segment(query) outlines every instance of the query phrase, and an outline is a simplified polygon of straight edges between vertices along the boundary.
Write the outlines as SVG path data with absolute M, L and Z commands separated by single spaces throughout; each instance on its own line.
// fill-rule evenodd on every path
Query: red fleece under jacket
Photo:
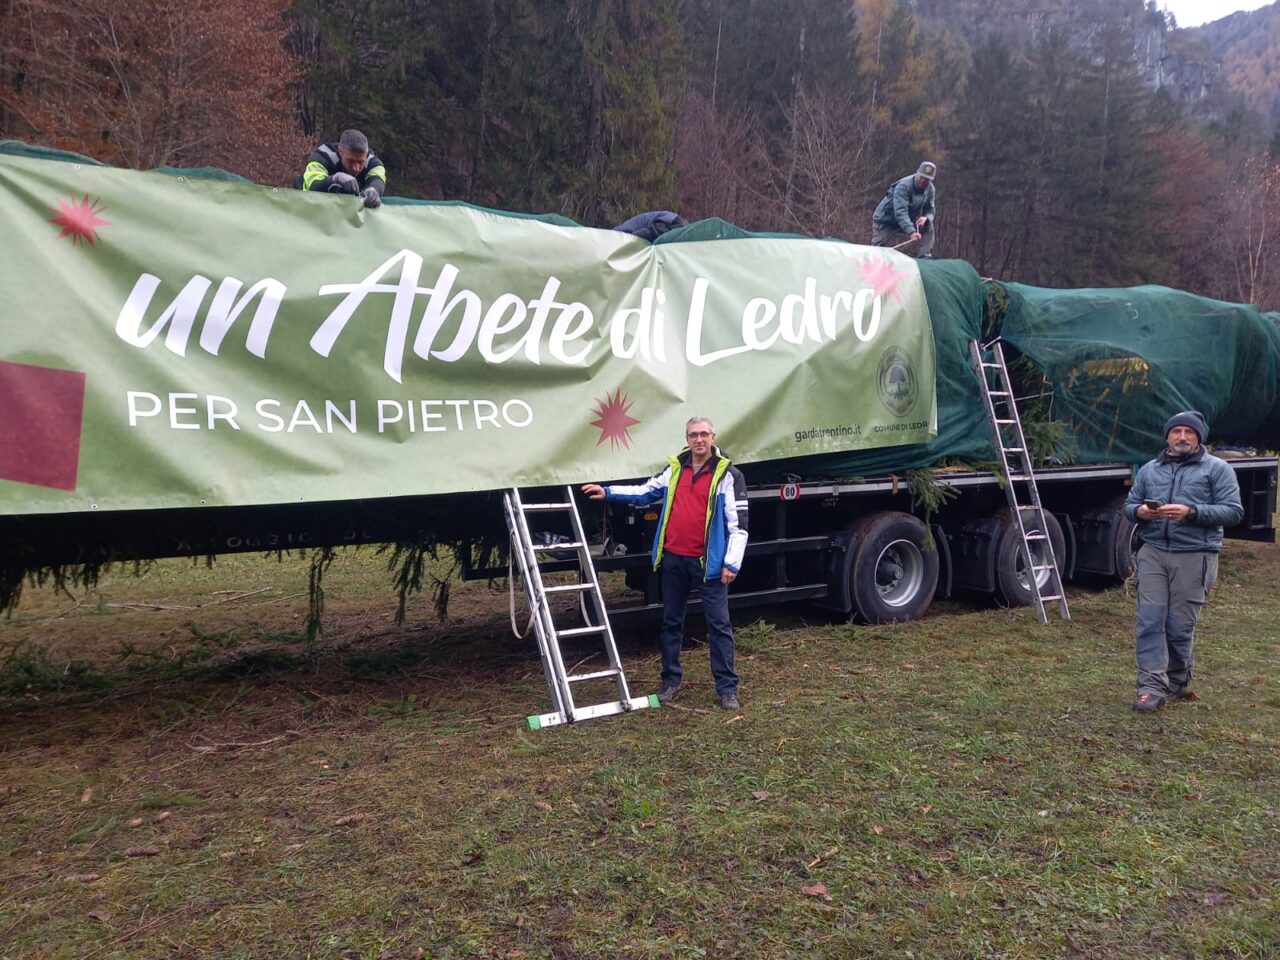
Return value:
M 708 462 L 695 474 L 690 466 L 682 467 L 677 483 L 665 535 L 664 550 L 675 555 L 690 557 L 702 557 L 705 551 L 707 507 L 713 472 L 712 462 Z

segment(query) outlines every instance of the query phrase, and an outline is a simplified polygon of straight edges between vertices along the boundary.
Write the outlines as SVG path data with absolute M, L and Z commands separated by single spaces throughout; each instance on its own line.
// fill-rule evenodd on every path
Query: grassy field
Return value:
M 666 958 L 671 957 L 1115 958 L 1280 957 L 1280 551 L 1231 543 L 1199 634 L 1196 687 L 1201 697 L 1148 717 L 1131 714 L 1133 598 L 1121 589 L 1072 592 L 1074 621 L 1039 627 L 1028 612 L 944 603 L 919 622 L 892 628 L 837 624 L 801 607 L 738 620 L 743 713 L 716 710 L 703 644 L 686 653 L 686 689 L 677 707 L 531 733 L 521 719 L 548 706 L 536 653 L 509 635 L 505 593 L 472 584 L 455 591 L 452 618 L 440 624 L 420 599 L 399 628 L 381 559 L 366 551 L 341 556 L 329 572 L 325 637 L 305 642 L 305 564 L 235 556 L 206 567 L 165 561 L 140 578 L 115 574 L 90 594 L 71 598 L 33 589 L 0 631 L 0 957 Z M 658 666 L 653 644 L 638 636 L 624 646 L 636 687 L 653 690 Z

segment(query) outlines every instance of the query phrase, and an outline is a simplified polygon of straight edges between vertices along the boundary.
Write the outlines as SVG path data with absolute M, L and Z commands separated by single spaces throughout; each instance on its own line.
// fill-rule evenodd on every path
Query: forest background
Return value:
M 1041 285 L 1077 287 L 1161 283 L 1213 297 L 1280 309 L 1280 4 L 1188 32 L 1145 0 L 211 0 L 195 6 L 152 0 L 0 0 L 0 136 L 69 149 L 121 166 L 216 166 L 264 183 L 290 184 L 317 140 L 334 140 L 346 126 L 363 129 L 390 170 L 389 194 L 460 200 L 511 210 L 561 213 L 587 225 L 608 227 L 643 209 L 676 209 L 689 220 L 718 216 L 747 228 L 868 241 L 871 211 L 890 183 L 927 158 L 939 163 L 937 255 L 968 259 L 982 274 Z

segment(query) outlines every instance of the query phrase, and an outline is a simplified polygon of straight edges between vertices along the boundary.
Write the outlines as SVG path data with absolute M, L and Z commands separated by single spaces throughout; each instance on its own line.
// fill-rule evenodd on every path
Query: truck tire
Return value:
M 903 622 L 920 617 L 928 607 L 938 585 L 939 553 L 925 524 L 913 515 L 899 512 L 883 511 L 860 518 L 851 528 L 856 543 L 854 556 L 850 568 L 850 595 L 855 617 L 864 623 L 878 624 Z
M 1115 534 L 1114 541 L 1115 575 L 1118 581 L 1124 582 L 1132 576 L 1136 568 L 1136 554 L 1139 543 L 1136 534 L 1136 524 L 1125 516 L 1122 508 L 1126 498 L 1120 498 L 1113 504 L 1117 517 L 1114 528 Z
M 995 560 L 996 595 L 999 601 L 1008 606 L 1027 606 L 1033 603 L 1031 588 L 1021 551 L 1019 532 L 1010 508 L 1006 507 L 997 512 L 996 517 L 1000 524 L 1000 533 L 997 540 Z M 1049 540 L 1060 572 L 1065 553 L 1065 539 L 1059 521 L 1046 509 L 1044 515 L 1048 529 Z M 1022 510 L 1023 523 L 1028 533 L 1039 530 L 1037 511 L 1025 506 Z M 1033 562 L 1038 565 L 1048 563 L 1048 552 L 1044 541 L 1032 541 Z M 1036 576 L 1043 592 L 1050 571 L 1042 570 Z

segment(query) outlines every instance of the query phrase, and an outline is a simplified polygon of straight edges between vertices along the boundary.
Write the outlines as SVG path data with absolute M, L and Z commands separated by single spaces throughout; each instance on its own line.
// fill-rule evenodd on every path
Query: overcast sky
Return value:
M 1240 10 L 1253 10 L 1267 5 L 1273 0 L 1160 0 L 1160 6 L 1174 14 L 1180 27 L 1192 27 L 1218 19 Z

